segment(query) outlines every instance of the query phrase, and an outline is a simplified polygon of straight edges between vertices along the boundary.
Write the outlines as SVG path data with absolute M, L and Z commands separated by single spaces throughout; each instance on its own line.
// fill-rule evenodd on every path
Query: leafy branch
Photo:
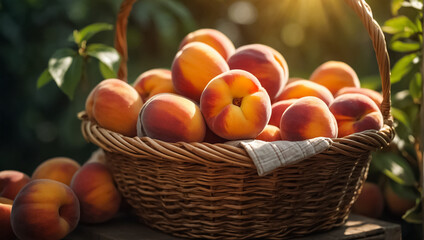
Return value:
M 422 74 L 421 63 L 422 59 L 423 31 L 422 25 L 423 17 L 422 11 L 423 7 L 422 0 L 392 0 L 392 13 L 394 17 L 386 21 L 382 27 L 383 31 L 391 36 L 388 45 L 390 49 L 400 54 L 401 58 L 396 61 L 391 71 L 391 83 L 395 93 L 392 97 L 392 114 L 395 120 L 397 136 L 395 137 L 391 151 L 384 153 L 377 153 L 373 155 L 372 165 L 384 175 L 388 180 L 390 186 L 395 193 L 405 199 L 415 200 L 416 205 L 404 214 L 402 218 L 406 221 L 412 223 L 422 223 L 422 218 L 421 197 L 423 189 L 420 183 L 420 176 L 422 169 L 416 170 L 422 166 L 422 162 L 421 150 L 419 149 L 420 141 L 420 108 L 422 96 Z M 400 14 L 402 10 L 405 14 Z
M 37 81 L 37 88 L 40 88 L 49 82 L 54 80 L 59 88 L 72 100 L 76 89 L 79 83 L 85 76 L 84 72 L 88 58 L 93 58 L 98 60 L 99 64 L 99 70 L 104 78 L 116 78 L 120 60 L 120 55 L 113 47 L 98 43 L 94 43 L 88 44 L 88 40 L 98 33 L 103 31 L 112 30 L 114 26 L 104 23 L 94 23 L 80 30 L 74 30 L 69 39 L 77 45 L 77 50 L 69 48 L 64 48 L 56 50 L 48 62 L 48 67 L 41 74 Z

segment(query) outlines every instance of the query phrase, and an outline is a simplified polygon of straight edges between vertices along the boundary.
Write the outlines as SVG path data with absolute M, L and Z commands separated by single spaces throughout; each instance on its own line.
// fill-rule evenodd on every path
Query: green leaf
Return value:
M 37 88 L 40 88 L 52 80 L 53 80 L 53 79 L 48 69 L 45 69 L 40 76 L 37 81 Z
M 392 107 L 391 110 L 391 112 L 394 118 L 403 124 L 409 129 L 407 130 L 411 130 L 411 126 L 410 121 L 406 113 L 399 109 Z
M 83 58 L 79 55 L 74 50 L 70 49 L 58 49 L 53 55 L 50 59 L 48 65 L 49 72 L 56 83 L 61 90 L 72 100 L 74 92 L 81 78 L 82 72 L 83 62 Z
M 415 175 L 411 167 L 405 159 L 398 155 L 390 152 L 386 153 L 382 153 L 378 152 L 373 154 L 372 164 L 384 174 L 392 180 L 399 184 L 410 186 L 414 186 L 416 183 Z
M 103 67 L 109 68 L 109 72 L 113 72 L 116 76 L 119 67 L 120 57 L 119 53 L 117 52 L 115 48 L 102 44 L 91 44 L 87 46 L 87 55 L 88 55 L 97 59 L 106 66 Z M 103 71 L 102 74 L 104 73 Z
M 416 201 L 416 205 L 412 208 L 407 211 L 402 217 L 406 222 L 417 224 L 421 224 L 423 219 L 422 214 L 422 209 L 421 205 L 422 203 L 419 198 Z
M 115 78 L 117 78 L 117 73 L 116 73 L 113 71 L 107 66 L 103 63 L 104 62 L 99 61 L 99 69 L 104 79 Z
M 85 27 L 79 31 L 75 30 L 73 33 L 73 36 L 75 41 L 79 46 L 83 41 L 87 41 L 96 34 L 102 31 L 111 30 L 113 29 L 113 25 L 106 23 L 95 23 Z
M 394 34 L 403 32 L 414 33 L 418 32 L 418 28 L 417 27 L 408 17 L 404 16 L 397 16 L 399 17 L 392 18 L 386 21 L 382 27 L 383 31 L 390 34 Z
M 411 79 L 409 87 L 409 91 L 413 99 L 420 101 L 422 94 L 422 76 L 420 72 L 416 73 L 412 79 Z
M 409 73 L 420 60 L 420 59 L 416 53 L 412 53 L 403 57 L 395 63 L 395 64 L 392 69 L 391 74 L 391 82 L 392 84 L 400 81 L 405 75 Z
M 392 15 L 396 15 L 395 16 L 397 15 L 399 10 L 402 6 L 402 4 L 403 0 L 392 0 L 391 5 L 391 9 Z
M 397 195 L 405 199 L 414 200 L 418 198 L 420 198 L 420 194 L 417 189 L 413 186 L 408 186 L 399 184 L 391 180 L 389 180 L 388 183 L 390 187 L 393 191 Z
M 184 5 L 177 1 L 171 0 L 173 1 L 167 0 L 160 0 L 161 4 L 165 7 L 169 9 L 169 11 L 175 15 L 182 23 L 186 29 L 192 29 L 195 27 L 195 23 L 193 18 L 190 12 Z
M 395 51 L 400 52 L 410 52 L 419 50 L 421 48 L 421 44 L 418 42 L 412 41 L 406 42 L 398 40 L 394 41 L 391 41 L 390 44 L 390 48 Z
M 175 38 L 177 35 L 177 29 L 178 27 L 174 18 L 168 13 L 166 11 L 158 10 L 153 17 L 154 23 L 158 31 L 161 40 L 165 45 L 170 46 L 175 43 Z
M 417 28 L 419 32 L 422 32 L 422 18 L 421 20 L 422 15 L 421 17 L 416 17 L 416 21 L 415 21 Z
M 362 77 L 360 78 L 361 86 L 361 87 L 371 89 L 378 91 L 381 89 L 381 79 L 379 75 L 369 75 L 371 76 Z

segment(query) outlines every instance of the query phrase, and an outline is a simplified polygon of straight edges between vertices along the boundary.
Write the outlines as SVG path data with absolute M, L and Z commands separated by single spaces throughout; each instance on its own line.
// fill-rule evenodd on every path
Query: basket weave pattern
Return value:
M 328 150 L 295 164 L 280 168 L 265 177 L 258 176 L 255 166 L 243 148 L 225 144 L 193 143 L 169 143 L 145 137 L 126 137 L 103 128 L 88 119 L 84 112 L 78 116 L 82 121 L 81 127 L 84 138 L 105 150 L 107 160 L 120 191 L 144 223 L 162 231 L 181 237 L 213 239 L 234 239 L 259 238 L 278 239 L 308 234 L 312 232 L 331 229 L 344 223 L 366 177 L 370 161 L 370 152 L 387 146 L 395 136 L 390 113 L 390 77 L 388 56 L 383 33 L 378 25 L 373 19 L 371 10 L 364 0 L 345 0 L 359 16 L 367 30 L 373 43 L 382 80 L 383 100 L 381 109 L 386 123 L 380 131 L 369 130 L 342 138 L 333 139 L 333 143 Z M 124 0 L 118 17 L 115 41 L 116 47 L 123 57 L 119 73 L 120 79 L 126 80 L 127 71 L 126 34 L 127 19 L 135 0 Z

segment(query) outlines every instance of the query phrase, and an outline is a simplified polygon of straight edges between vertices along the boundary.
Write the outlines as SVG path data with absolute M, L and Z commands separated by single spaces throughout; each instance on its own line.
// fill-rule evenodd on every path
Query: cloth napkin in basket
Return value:
M 255 164 L 259 176 L 264 176 L 279 167 L 295 163 L 319 153 L 326 150 L 331 146 L 332 142 L 330 138 L 319 137 L 302 141 L 281 141 L 267 142 L 259 140 L 246 140 L 229 142 L 229 144 L 236 146 L 242 146 L 246 151 Z

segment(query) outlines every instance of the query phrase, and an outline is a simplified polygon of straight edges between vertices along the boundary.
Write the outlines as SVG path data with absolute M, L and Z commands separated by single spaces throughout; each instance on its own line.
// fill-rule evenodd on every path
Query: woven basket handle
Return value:
M 373 17 L 371 9 L 365 0 L 345 0 L 346 3 L 354 10 L 361 20 L 368 32 L 373 44 L 374 51 L 375 51 L 381 79 L 382 85 L 383 101 L 381 105 L 381 110 L 386 124 L 392 126 L 392 122 L 390 108 L 391 104 L 390 91 L 390 64 L 384 35 L 380 27 Z M 115 47 L 121 55 L 121 61 L 118 73 L 118 78 L 127 81 L 127 62 L 128 58 L 127 45 L 126 32 L 128 20 L 128 17 L 131 11 L 133 4 L 138 0 L 124 0 L 121 5 L 116 24 L 115 43 Z

